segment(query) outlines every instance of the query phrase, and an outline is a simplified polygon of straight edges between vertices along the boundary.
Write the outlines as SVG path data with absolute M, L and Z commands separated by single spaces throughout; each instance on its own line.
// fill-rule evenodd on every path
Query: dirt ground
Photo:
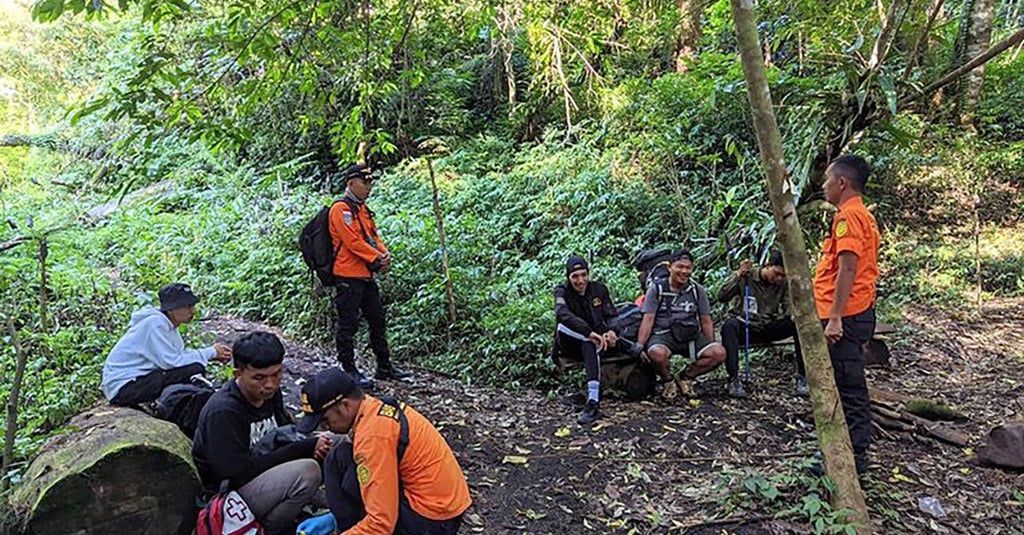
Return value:
M 417 368 L 413 381 L 381 383 L 376 393 L 394 393 L 432 419 L 450 443 L 466 473 L 474 499 L 463 532 L 494 534 L 655 533 L 809 533 L 813 527 L 800 509 L 809 490 L 821 483 L 803 470 L 816 446 L 809 402 L 793 395 L 792 363 L 783 356 L 766 354 L 752 366 L 751 397 L 736 401 L 725 396 L 724 370 L 697 383 L 698 398 L 670 405 L 659 401 L 633 402 L 606 398 L 601 407 L 606 417 L 590 427 L 578 426 L 570 397 L 468 385 Z M 873 469 L 863 480 L 872 517 L 882 533 L 1024 533 L 1024 475 L 980 466 L 972 461 L 973 449 L 994 425 L 1024 417 L 1024 299 L 988 302 L 983 318 L 950 318 L 948 313 L 910 307 L 890 342 L 893 356 L 890 368 L 868 370 L 870 386 L 910 396 L 944 401 L 969 417 L 954 428 L 970 437 L 971 448 L 962 448 L 900 432 L 877 433 L 871 454 Z M 290 408 L 297 413 L 296 397 L 303 375 L 336 364 L 332 349 L 286 340 L 288 377 L 284 386 Z M 221 316 L 203 323 L 226 341 L 248 330 L 269 327 Z M 946 515 L 940 519 L 919 510 L 918 499 L 937 498 Z M 566 392 L 575 390 L 582 377 L 568 376 Z

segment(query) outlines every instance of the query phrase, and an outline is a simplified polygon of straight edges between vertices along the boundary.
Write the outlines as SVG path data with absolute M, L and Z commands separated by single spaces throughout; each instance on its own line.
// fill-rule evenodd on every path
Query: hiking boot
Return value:
M 375 386 L 373 379 L 366 377 L 363 373 L 357 370 L 351 372 L 347 372 L 350 376 L 355 384 L 362 390 L 372 390 Z
M 737 377 L 729 382 L 728 387 L 728 396 L 735 398 L 746 398 L 748 395 L 744 388 L 742 383 Z
M 214 388 L 214 384 L 207 378 L 202 374 L 196 374 L 189 377 L 189 383 L 195 386 L 199 387 Z
M 679 379 L 678 383 L 679 393 L 683 396 L 687 398 L 693 398 L 697 397 L 693 387 L 693 380 L 687 379 Z
M 577 418 L 577 422 L 581 425 L 587 425 L 597 420 L 602 416 L 599 410 L 599 402 L 595 400 L 588 400 Z
M 375 374 L 375 379 L 379 381 L 392 380 L 401 380 L 410 378 L 413 374 L 406 370 L 397 367 L 392 364 L 382 366 L 378 366 L 377 370 Z
M 805 377 L 799 375 L 796 379 L 796 387 L 795 392 L 798 397 L 809 397 L 809 386 Z
M 676 400 L 679 396 L 679 387 L 675 380 L 670 380 L 662 384 L 661 398 L 666 401 L 671 402 Z

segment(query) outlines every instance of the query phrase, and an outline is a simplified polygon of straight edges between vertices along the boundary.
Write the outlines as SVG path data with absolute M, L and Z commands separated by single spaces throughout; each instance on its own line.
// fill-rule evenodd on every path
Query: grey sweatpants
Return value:
M 252 511 L 268 535 L 281 535 L 294 531 L 294 519 L 304 505 L 310 502 L 321 483 L 322 475 L 320 465 L 313 459 L 300 459 L 281 464 L 264 472 L 240 488 L 238 492 Z

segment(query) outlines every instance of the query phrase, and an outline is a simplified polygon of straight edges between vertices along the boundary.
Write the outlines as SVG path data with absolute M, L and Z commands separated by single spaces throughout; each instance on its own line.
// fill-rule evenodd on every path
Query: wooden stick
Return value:
M 6 474 L 13 460 L 13 445 L 16 437 L 17 421 L 19 398 L 27 359 L 22 346 L 12 317 L 8 316 L 6 322 L 17 357 L 16 371 L 7 403 L 7 422 L 5 434 L 5 440 L 0 474 Z M 2 479 L 5 491 L 9 483 L 7 479 Z

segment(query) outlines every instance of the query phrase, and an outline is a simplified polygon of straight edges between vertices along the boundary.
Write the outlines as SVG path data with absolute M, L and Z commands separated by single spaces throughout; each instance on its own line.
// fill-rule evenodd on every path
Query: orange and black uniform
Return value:
M 355 363 L 353 338 L 357 330 L 361 312 L 368 322 L 370 342 L 379 368 L 390 366 L 390 354 L 386 336 L 386 320 L 378 286 L 372 276 L 380 264 L 380 259 L 387 253 L 387 249 L 378 231 L 369 208 L 360 200 L 347 191 L 345 198 L 332 206 L 329 213 L 329 228 L 334 247 L 337 252 L 333 272 L 336 277 L 334 304 L 338 315 L 335 333 L 337 351 L 344 370 L 351 373 L 357 371 Z
M 398 457 L 400 422 L 397 408 L 367 395 L 362 402 L 351 431 L 352 441 L 341 442 L 325 460 L 324 469 L 327 500 L 342 535 L 406 534 L 411 535 L 444 535 L 456 533 L 461 525 L 462 516 L 471 503 L 467 482 L 453 452 L 438 431 L 416 410 L 402 403 L 402 408 L 408 423 L 408 444 L 400 463 Z
M 836 282 L 839 271 L 839 254 L 845 252 L 853 253 L 857 258 L 855 277 L 848 300 L 842 313 L 843 336 L 839 341 L 829 346 L 837 387 L 843 406 L 852 444 L 855 454 L 864 454 L 871 443 L 871 413 L 864 369 L 862 346 L 873 335 L 875 324 L 876 283 L 879 273 L 877 260 L 880 244 L 880 234 L 874 217 L 869 213 L 860 196 L 845 200 L 834 217 L 829 237 L 823 243 L 823 255 L 816 269 L 814 291 L 818 314 L 823 326 L 827 324 L 835 298 Z

